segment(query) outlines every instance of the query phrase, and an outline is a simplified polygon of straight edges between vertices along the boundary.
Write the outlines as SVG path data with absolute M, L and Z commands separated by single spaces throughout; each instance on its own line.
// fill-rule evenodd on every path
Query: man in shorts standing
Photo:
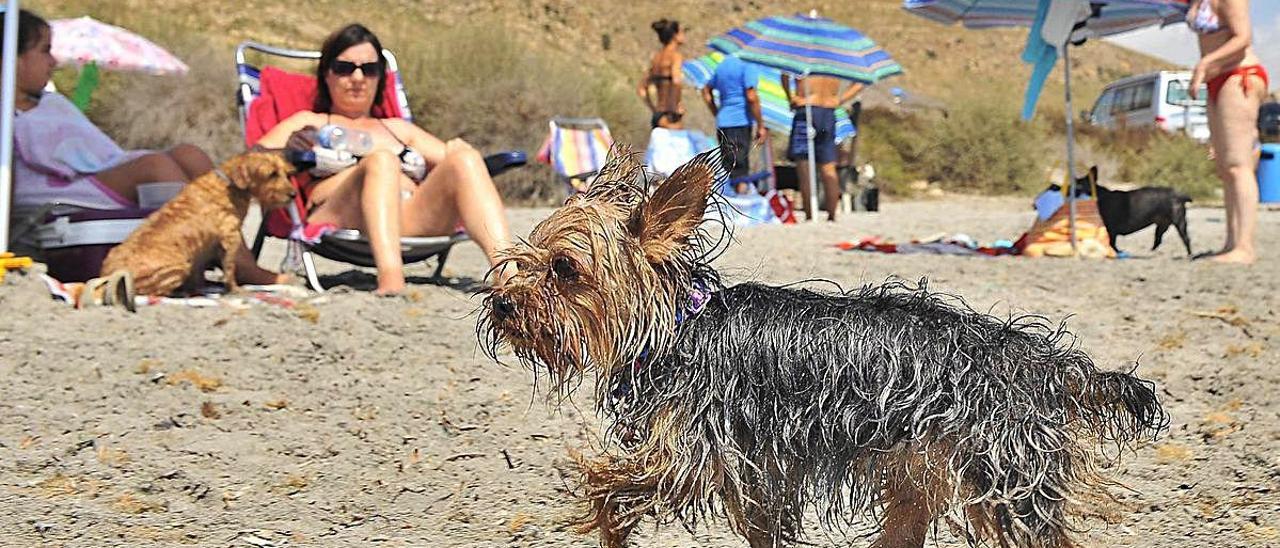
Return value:
M 724 166 L 735 186 L 735 193 L 742 194 L 749 191 L 749 185 L 743 180 L 749 173 L 749 159 L 753 136 L 756 144 L 764 144 L 768 135 L 763 123 L 760 100 L 756 89 L 759 75 L 753 66 L 733 56 L 725 56 L 702 91 L 703 100 L 716 118 L 719 139 Z M 719 102 L 718 106 L 713 91 L 718 92 Z
M 814 153 L 814 160 L 817 165 L 818 175 L 824 187 L 825 203 L 829 221 L 834 221 L 840 197 L 838 177 L 836 170 L 835 125 L 835 109 L 842 104 L 851 101 L 864 86 L 856 82 L 840 93 L 841 80 L 826 76 L 813 76 L 796 79 L 796 89 L 792 92 L 790 84 L 791 77 L 783 72 L 781 82 L 795 115 L 788 150 L 788 158 L 795 162 L 801 189 L 803 206 L 807 220 L 812 220 L 815 214 L 812 210 L 809 179 L 806 105 L 811 105 Z

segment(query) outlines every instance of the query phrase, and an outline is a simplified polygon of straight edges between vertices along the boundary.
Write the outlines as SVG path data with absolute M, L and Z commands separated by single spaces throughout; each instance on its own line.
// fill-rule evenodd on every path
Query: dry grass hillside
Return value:
M 945 104 L 954 115 L 946 122 L 872 110 L 864 120 L 865 151 L 877 157 L 889 187 L 917 178 L 976 184 L 976 191 L 1015 191 L 1035 169 L 1046 167 L 1061 143 L 1062 91 L 1060 70 L 1046 88 L 1037 124 L 1016 124 L 1015 119 L 1029 67 L 1017 60 L 1026 31 L 975 31 L 939 25 L 903 12 L 900 0 L 868 0 L 807 2 L 738 0 L 616 2 L 571 0 L 377 1 L 240 2 L 183 0 L 35 0 L 29 6 L 49 18 L 87 15 L 135 30 L 181 55 L 193 68 L 186 79 L 109 75 L 91 110 L 91 116 L 127 145 L 156 147 L 178 140 L 196 142 L 222 157 L 240 146 L 232 93 L 235 84 L 231 56 L 235 43 L 251 40 L 299 48 L 315 48 L 329 30 L 357 19 L 373 28 L 401 57 L 413 106 L 425 128 L 444 136 L 460 135 L 489 150 L 513 146 L 534 152 L 545 133 L 547 120 L 554 115 L 604 116 L 619 139 L 644 144 L 648 117 L 632 89 L 657 41 L 647 25 L 659 17 L 676 18 L 691 27 L 686 55 L 700 55 L 709 36 L 754 17 L 818 8 L 822 14 L 855 26 L 884 46 L 907 71 L 889 84 Z M 1098 41 L 1075 49 L 1077 110 L 1087 107 L 1105 83 L 1120 76 L 1162 68 L 1160 61 Z M 989 144 L 1019 141 L 1006 153 L 994 149 L 989 157 L 1031 156 L 993 174 L 928 167 L 928 159 L 943 165 L 956 136 L 969 136 L 999 126 Z M 536 201 L 555 194 L 547 169 L 536 166 L 503 182 L 512 198 Z M 693 128 L 710 129 L 712 120 L 691 93 L 685 94 Z M 1086 146 L 1085 159 L 1114 163 L 1113 156 Z M 74 72 L 65 70 L 55 81 L 66 90 L 74 83 Z M 991 162 L 979 155 L 979 168 Z

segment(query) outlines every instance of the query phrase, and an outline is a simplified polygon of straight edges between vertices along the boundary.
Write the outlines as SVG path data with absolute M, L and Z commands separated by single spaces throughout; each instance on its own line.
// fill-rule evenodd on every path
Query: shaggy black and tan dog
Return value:
M 612 447 L 593 457 L 578 457 L 589 512 L 580 522 L 583 531 L 599 530 L 604 546 L 619 548 L 642 517 L 694 527 L 708 517 L 723 516 L 754 548 L 790 544 L 802 537 L 802 517 L 812 509 L 825 530 L 839 532 L 868 516 L 882 525 L 876 547 L 919 547 L 933 522 L 946 514 L 970 543 L 1028 547 L 1071 547 L 1072 506 L 1106 490 L 1094 462 L 1114 460 L 1098 449 L 1125 446 L 1157 434 L 1168 423 L 1151 384 L 1126 372 L 1100 371 L 1063 328 L 1036 317 L 1002 319 L 973 311 L 961 302 L 906 283 L 890 283 L 839 293 L 748 283 L 725 288 L 709 264 L 718 245 L 702 219 L 721 176 L 715 154 L 700 155 L 648 194 L 632 155 L 618 151 L 587 192 L 574 198 L 536 227 L 527 241 L 506 255 L 520 273 L 487 296 L 478 331 L 491 355 L 508 345 L 521 360 L 548 375 L 554 396 L 565 396 L 593 374 L 600 408 L 611 420 Z

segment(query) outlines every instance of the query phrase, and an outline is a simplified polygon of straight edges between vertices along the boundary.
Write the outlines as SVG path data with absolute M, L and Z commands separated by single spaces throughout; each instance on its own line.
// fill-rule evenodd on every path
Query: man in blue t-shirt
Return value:
M 735 192 L 742 194 L 749 190 L 748 184 L 741 180 L 749 174 L 749 156 L 753 135 L 756 144 L 763 144 L 768 136 L 763 121 L 760 100 L 756 89 L 759 77 L 754 66 L 732 56 L 725 56 L 702 91 L 703 100 L 716 117 L 719 140 L 725 169 L 729 172 L 731 181 L 735 181 Z M 718 94 L 719 100 L 718 106 L 713 91 Z

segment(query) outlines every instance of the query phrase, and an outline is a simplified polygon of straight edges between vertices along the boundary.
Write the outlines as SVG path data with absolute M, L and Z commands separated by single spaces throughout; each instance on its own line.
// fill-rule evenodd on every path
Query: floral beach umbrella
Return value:
M 154 75 L 186 74 L 189 70 L 186 64 L 163 48 L 145 38 L 125 29 L 86 17 L 50 21 L 52 33 L 52 54 L 60 64 L 81 66 L 80 77 L 73 100 L 82 110 L 87 106 L 91 93 L 98 83 L 98 69 L 141 72 Z
M 164 49 L 149 40 L 123 28 L 106 24 L 86 16 L 81 18 L 56 20 L 49 22 L 52 29 L 52 53 L 59 63 L 81 65 L 93 63 L 106 70 L 135 71 L 156 75 L 173 74 L 185 74 L 189 70 L 186 64 Z

